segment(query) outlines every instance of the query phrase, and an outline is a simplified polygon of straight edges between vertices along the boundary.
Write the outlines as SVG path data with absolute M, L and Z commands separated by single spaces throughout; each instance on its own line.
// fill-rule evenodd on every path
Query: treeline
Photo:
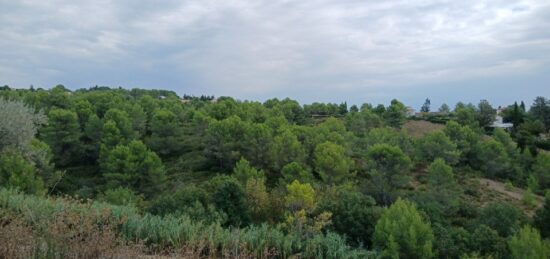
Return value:
M 488 205 L 472 203 L 479 194 L 479 188 L 466 185 L 472 177 L 487 177 L 526 189 L 525 206 L 537 206 L 535 194 L 543 195 L 550 186 L 550 154 L 540 149 L 548 136 L 550 103 L 540 96 L 528 111 L 515 104 L 502 111 L 504 118 L 515 123 L 511 134 L 501 129 L 487 130 L 495 118 L 496 110 L 485 100 L 476 105 L 458 103 L 442 129 L 428 131 L 420 138 L 412 138 L 403 127 L 407 120 L 407 107 L 395 99 L 387 106 L 366 104 L 348 108 L 346 103 L 301 105 L 292 99 L 272 99 L 262 103 L 209 96 L 181 98 L 171 91 L 97 87 L 72 91 L 57 85 L 52 90 L 0 88 L 0 185 L 36 195 L 70 195 L 104 201 L 116 205 L 133 206 L 142 212 L 164 217 L 184 218 L 203 224 L 217 224 L 224 228 L 252 228 L 264 224 L 284 235 L 290 235 L 299 244 L 329 235 L 340 240 L 358 252 L 385 257 L 424 258 L 473 258 L 480 257 L 515 258 L 526 253 L 535 253 L 533 258 L 548 257 L 548 245 L 541 238 L 550 238 L 548 202 L 537 211 L 533 220 L 521 209 L 504 202 L 496 202 Z M 540 243 L 540 250 L 526 249 L 525 244 L 534 240 Z M 323 252 L 319 257 L 341 257 Z

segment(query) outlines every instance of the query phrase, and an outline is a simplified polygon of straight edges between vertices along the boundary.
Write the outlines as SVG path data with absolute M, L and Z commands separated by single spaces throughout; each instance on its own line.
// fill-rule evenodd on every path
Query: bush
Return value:
M 343 238 L 334 233 L 316 234 L 306 240 L 293 233 L 284 233 L 277 228 L 266 225 L 252 225 L 245 228 L 224 228 L 218 223 L 207 224 L 200 221 L 194 221 L 185 216 L 157 216 L 149 214 L 139 214 L 135 208 L 127 206 L 117 206 L 104 203 L 91 201 L 84 203 L 67 198 L 46 198 L 26 195 L 6 189 L 0 189 L 0 221 L 6 221 L 6 214 L 16 215 L 23 225 L 28 225 L 35 229 L 42 229 L 47 233 L 54 233 L 47 228 L 56 222 L 75 222 L 75 227 L 85 223 L 90 226 L 88 230 L 93 234 L 87 236 L 98 235 L 110 229 L 117 239 L 107 242 L 102 242 L 95 245 L 107 245 L 116 244 L 120 249 L 119 244 L 145 244 L 140 252 L 157 253 L 182 253 L 182 256 L 193 257 L 205 256 L 210 257 L 239 257 L 244 258 L 257 257 L 264 258 L 279 257 L 286 258 L 294 256 L 305 258 L 316 258 L 319 254 L 326 258 L 368 258 L 375 255 L 361 249 L 354 249 L 346 245 Z M 75 221 L 65 221 L 67 217 L 74 219 L 87 219 Z M 102 257 L 100 253 L 93 257 Z M 63 233 L 73 233 L 68 230 Z M 83 248 L 86 243 L 80 244 Z
M 36 194 L 43 194 L 45 190 L 43 181 L 36 173 L 34 166 L 27 161 L 25 159 L 18 151 L 12 150 L 0 152 L 0 186 L 11 188 L 16 188 L 27 193 Z
M 505 188 L 505 190 L 510 191 L 512 191 L 514 186 L 513 185 L 511 181 L 509 180 L 507 180 L 504 186 Z
M 524 219 L 524 215 L 521 210 L 507 203 L 503 202 L 499 202 L 497 203 L 493 203 L 481 210 L 478 220 L 479 220 L 479 223 L 484 224 L 490 227 L 498 232 L 500 236 L 507 237 L 518 230 L 521 224 Z
M 383 212 L 375 227 L 374 238 L 374 246 L 383 251 L 385 257 L 399 257 L 401 256 L 411 258 L 432 258 L 434 255 L 432 249 L 432 245 L 434 237 L 431 227 L 429 223 L 425 223 L 413 202 L 399 199 L 393 205 Z
M 538 231 L 528 226 L 524 226 L 520 231 L 520 232 L 513 236 L 509 242 L 509 246 L 512 258 L 517 259 L 529 258 L 530 259 L 545 259 L 550 257 L 550 246 L 546 242 L 542 240 Z
M 530 207 L 535 207 L 536 205 L 536 201 L 535 196 L 531 190 L 532 189 L 528 189 L 523 193 L 522 198 L 522 202 L 526 205 Z

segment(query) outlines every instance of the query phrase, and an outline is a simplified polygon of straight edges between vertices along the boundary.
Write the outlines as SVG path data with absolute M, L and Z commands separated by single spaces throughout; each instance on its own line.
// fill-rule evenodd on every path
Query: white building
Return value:
M 513 128 L 513 123 L 504 123 L 503 121 L 503 117 L 499 114 L 501 114 L 502 109 L 499 108 L 497 111 L 497 116 L 496 114 L 495 121 L 488 127 L 497 128 L 501 128 L 507 130 L 509 130 Z

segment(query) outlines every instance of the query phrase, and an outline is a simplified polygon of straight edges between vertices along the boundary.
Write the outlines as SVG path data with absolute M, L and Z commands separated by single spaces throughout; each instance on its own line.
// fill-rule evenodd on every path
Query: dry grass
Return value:
M 117 236 L 114 228 L 123 222 L 113 222 L 109 216 L 110 212 L 104 211 L 101 215 L 72 213 L 65 211 L 58 213 L 53 221 L 48 224 L 35 224 L 38 222 L 28 222 L 18 215 L 1 210 L 0 215 L 0 258 L 97 258 L 232 258 L 256 258 L 241 244 L 238 251 L 228 250 L 218 251 L 209 247 L 205 240 L 192 245 L 185 245 L 179 248 L 152 249 L 143 245 L 141 241 L 135 242 L 128 242 Z M 276 257 L 276 253 L 265 251 L 266 258 Z
M 444 125 L 432 123 L 433 122 L 424 121 L 420 121 L 410 120 L 405 123 L 403 127 L 404 129 L 411 137 L 416 138 L 420 138 L 429 133 L 444 128 Z
M 467 188 L 476 190 L 477 195 L 468 195 L 468 201 L 479 207 L 484 207 L 495 202 L 507 202 L 520 209 L 528 216 L 532 217 L 537 209 L 543 204 L 543 198 L 540 196 L 535 196 L 537 206 L 533 207 L 527 205 L 522 201 L 523 189 L 515 187 L 511 190 L 506 190 L 503 183 L 488 179 L 483 178 L 479 179 L 472 178 L 465 181 L 464 184 Z
M 92 215 L 86 215 L 84 216 L 73 213 L 60 212 L 57 216 L 55 220 L 49 224 L 45 225 L 33 225 L 26 222 L 20 217 L 12 214 L 4 214 L 0 220 L 0 258 L 126 258 L 139 256 L 142 247 L 136 244 L 132 245 L 125 244 L 118 239 L 111 224 L 105 224 L 97 225 L 97 219 Z
M 98 228 L 90 221 L 86 219 L 78 219 L 69 214 L 61 217 L 42 232 L 26 224 L 19 218 L 12 216 L 4 216 L 0 221 L 0 258 L 20 259 L 27 258 L 220 258 L 256 258 L 242 246 L 239 252 L 231 251 L 208 251 L 206 242 L 202 245 L 184 246 L 178 249 L 169 249 L 153 251 L 140 244 L 125 242 L 115 236 L 114 232 L 107 226 Z M 266 258 L 271 258 L 277 256 L 266 251 Z
M 147 214 L 140 214 L 130 206 L 114 206 L 109 204 L 78 200 L 67 197 L 42 197 L 22 194 L 12 190 L 0 189 L 0 258 L 223 258 L 366 258 L 375 257 L 376 254 L 362 249 L 355 249 L 347 245 L 342 237 L 333 233 L 319 234 L 306 238 L 294 233 L 285 233 L 278 229 L 267 225 L 252 225 L 245 228 L 224 228 L 218 223 L 206 224 L 200 221 L 192 221 L 188 216 L 177 217 L 172 215 L 158 216 Z

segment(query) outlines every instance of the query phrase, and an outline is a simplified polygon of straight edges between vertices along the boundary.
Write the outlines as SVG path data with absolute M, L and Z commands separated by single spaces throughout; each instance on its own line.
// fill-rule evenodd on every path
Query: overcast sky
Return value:
M 142 1 L 134 0 L 102 1 L 43 1 L 0 0 L 0 83 L 16 87 L 50 87 L 59 83 L 73 89 L 99 85 L 171 89 L 180 94 L 195 94 L 227 95 L 242 99 L 263 100 L 273 97 L 290 97 L 306 104 L 314 101 L 360 103 L 388 103 L 393 97 L 418 108 L 428 96 L 436 106 L 444 102 L 454 105 L 458 100 L 477 103 L 481 99 L 487 99 L 496 106 L 523 99 L 529 104 L 538 95 L 550 97 L 550 0 L 500 0 L 488 1 L 476 0 L 444 1 L 422 0 L 386 1 L 372 0 L 302 0 L 298 1 L 254 0 Z

